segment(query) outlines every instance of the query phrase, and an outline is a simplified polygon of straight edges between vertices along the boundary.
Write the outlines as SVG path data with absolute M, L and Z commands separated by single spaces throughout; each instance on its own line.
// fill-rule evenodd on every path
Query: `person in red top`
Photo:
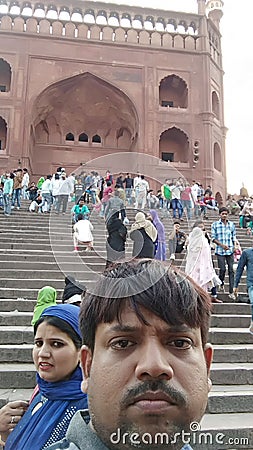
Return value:
M 219 210 L 216 204 L 215 198 L 211 196 L 209 192 L 205 192 L 207 193 L 205 194 L 203 200 L 205 204 L 207 209 L 212 210 L 218 211 Z M 206 213 L 205 211 L 205 215 L 206 217 Z

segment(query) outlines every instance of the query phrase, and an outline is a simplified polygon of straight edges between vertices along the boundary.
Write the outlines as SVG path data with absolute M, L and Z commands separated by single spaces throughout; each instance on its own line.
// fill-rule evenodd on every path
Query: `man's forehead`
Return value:
M 180 323 L 174 324 L 166 322 L 165 320 L 153 312 L 146 308 L 142 306 L 138 307 L 139 315 L 128 305 L 123 307 L 119 317 L 115 317 L 115 319 L 111 322 L 103 322 L 98 325 L 97 330 L 99 327 L 101 331 L 108 331 L 113 330 L 118 331 L 123 330 L 127 331 L 128 330 L 141 329 L 145 327 L 155 326 L 162 329 L 170 331 L 182 331 L 197 330 L 184 323 Z

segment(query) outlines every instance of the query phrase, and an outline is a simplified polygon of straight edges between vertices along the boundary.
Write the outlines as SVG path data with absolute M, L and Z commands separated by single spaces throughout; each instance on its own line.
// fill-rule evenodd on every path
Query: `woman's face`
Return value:
M 80 351 L 75 346 L 71 338 L 64 332 L 63 332 L 58 328 L 48 324 L 46 322 L 42 322 L 38 327 L 34 340 L 33 358 L 36 369 L 42 379 L 46 381 L 53 382 L 65 380 L 71 377 L 71 375 L 77 366 L 79 362 Z

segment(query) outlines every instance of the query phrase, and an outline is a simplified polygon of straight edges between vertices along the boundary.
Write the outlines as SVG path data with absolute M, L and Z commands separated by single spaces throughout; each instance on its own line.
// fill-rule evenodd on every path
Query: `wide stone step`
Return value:
M 211 373 L 210 377 L 213 384 L 223 385 L 239 385 L 237 384 L 245 385 L 252 385 L 252 391 L 253 389 L 253 363 L 235 363 L 237 364 L 229 363 L 213 363 L 211 369 Z
M 21 312 L 17 311 L 7 312 L 0 311 L 0 325 L 7 326 L 29 326 L 31 323 L 32 318 L 34 313 L 30 312 Z
M 248 329 L 240 328 L 211 328 L 209 332 L 209 342 L 213 343 L 214 344 L 252 344 L 253 342 L 253 336 L 249 333 Z
M 5 326 L 1 325 L 0 328 L 0 344 L 24 344 L 33 343 L 33 327 L 31 326 Z
M 21 271 L 25 272 L 26 270 L 28 273 L 32 270 L 37 271 L 49 271 L 51 272 L 60 270 L 61 272 L 76 273 L 75 267 L 78 269 L 80 262 L 78 262 L 76 256 L 73 261 L 67 262 L 61 261 L 60 260 L 58 264 L 55 260 L 53 261 L 26 261 L 24 270 L 24 260 L 16 261 L 2 261 L 2 258 L 0 256 L 0 278 L 2 273 L 9 273 L 14 272 L 15 276 Z M 102 258 L 100 258 L 100 262 L 89 262 L 83 258 L 82 259 L 88 267 L 92 270 L 99 272 L 103 271 L 105 267 L 105 260 Z
M 249 315 L 251 311 L 250 305 L 241 303 L 234 303 L 229 302 L 231 303 L 213 303 L 212 308 L 212 309 L 213 314 L 222 314 Z
M 240 363 L 248 362 L 249 363 L 253 361 L 253 344 L 247 344 L 241 345 L 232 343 L 234 344 L 225 344 L 213 345 L 214 351 L 214 357 L 213 361 L 219 363 L 221 362 Z
M 214 385 L 209 395 L 207 412 L 212 414 L 227 413 L 252 413 L 252 408 L 253 394 L 252 385 L 220 386 Z
M 244 316 L 236 315 L 212 315 L 211 325 L 213 328 L 216 327 L 238 328 L 248 328 L 251 321 L 251 315 L 242 315 Z
M 49 280 L 52 280 L 53 284 L 56 281 L 64 281 L 64 277 L 62 271 L 62 266 L 56 270 L 31 270 L 25 270 L 13 271 L 11 274 L 9 269 L 0 269 L 0 287 L 2 287 L 6 284 L 7 288 L 9 285 L 9 279 L 14 280 L 14 278 L 9 278 L 9 276 L 15 276 L 15 282 L 17 283 L 13 282 L 13 287 L 17 286 L 21 287 L 23 284 L 27 287 L 31 286 L 27 281 L 37 280 L 36 281 L 37 284 L 38 279 L 45 281 L 45 284 L 49 283 L 50 284 Z M 96 270 L 83 272 L 85 270 L 76 271 L 74 272 L 72 269 L 71 273 L 75 273 L 76 276 L 75 278 L 83 281 L 91 279 L 94 272 L 94 278 L 97 278 L 99 271 Z M 100 268 L 102 272 L 105 267 L 104 263 L 102 263 Z
M 3 363 L 33 363 L 32 354 L 33 347 L 33 343 L 29 343 L 31 344 L 1 344 L 0 347 L 1 352 L 0 355 L 0 362 Z
M 12 288 L 13 292 L 18 290 L 21 291 L 27 291 L 30 289 L 38 290 L 37 291 L 46 285 L 49 285 L 53 287 L 58 290 L 64 288 L 64 276 L 60 279 L 51 278 L 29 279 L 20 279 L 12 278 L 0 279 L 0 296 L 2 296 L 2 290 L 4 289 L 8 290 Z M 99 276 L 96 272 L 90 272 L 89 279 L 81 279 L 78 281 L 86 283 L 87 287 L 91 285 L 92 282 L 95 283 Z M 18 295 L 22 296 L 26 297 L 26 295 Z M 87 274 L 84 275 L 87 277 Z
M 17 311 L 32 312 L 36 303 L 37 294 L 33 299 L 27 300 L 29 299 L 19 298 L 8 298 L 10 299 L 2 298 L 0 300 L 0 307 L 2 312 L 12 312 Z
M 191 439 L 191 443 L 196 450 L 236 450 L 253 449 L 253 413 L 225 413 L 223 414 L 205 414 L 201 422 L 201 437 L 198 439 L 197 433 L 192 433 Z
M 23 364 L 14 363 L 10 364 L 0 364 L 0 383 L 1 389 L 24 389 L 28 388 L 33 389 L 36 384 L 36 380 L 35 375 L 36 373 L 34 365 L 29 363 Z
M 25 299 L 25 300 L 29 299 L 33 300 L 37 298 L 38 290 L 42 287 L 49 284 L 48 282 L 46 283 L 42 282 L 42 286 L 41 283 L 40 283 L 35 290 L 34 288 L 28 289 L 25 288 L 23 289 L 14 288 L 16 289 L 10 288 L 0 288 L 0 297 L 4 297 L 6 299 L 14 299 L 12 298 L 21 299 Z M 61 289 L 57 289 L 57 294 L 58 298 L 61 298 L 63 292 L 63 288 Z M 54 286 L 52 285 L 52 287 L 56 287 Z

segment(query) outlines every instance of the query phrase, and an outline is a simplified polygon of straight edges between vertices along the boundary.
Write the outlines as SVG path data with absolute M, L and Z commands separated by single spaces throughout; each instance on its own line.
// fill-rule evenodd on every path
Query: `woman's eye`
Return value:
M 193 345 L 193 343 L 191 339 L 176 339 L 172 341 L 171 340 L 170 345 L 171 345 L 177 348 L 184 349 L 188 349 L 192 347 Z
M 121 340 L 114 341 L 111 343 L 111 347 L 117 349 L 124 349 L 130 347 L 134 345 L 134 343 L 129 340 L 125 339 L 121 339 Z
M 37 341 L 33 344 L 37 347 L 41 347 L 43 344 L 43 342 L 41 341 Z
M 58 341 L 54 341 L 52 345 L 54 346 L 52 347 L 59 348 L 60 348 L 64 346 L 64 344 L 63 343 Z

